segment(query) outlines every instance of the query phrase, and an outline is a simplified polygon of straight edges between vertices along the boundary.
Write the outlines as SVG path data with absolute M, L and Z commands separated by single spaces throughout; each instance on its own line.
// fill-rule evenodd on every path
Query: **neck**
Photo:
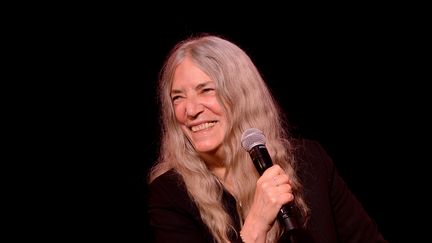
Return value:
M 210 168 L 210 170 L 220 181 L 223 185 L 225 189 L 233 195 L 234 195 L 233 185 L 232 181 L 232 177 L 228 174 L 229 175 L 225 175 L 226 171 L 226 168 L 222 166 L 220 167 L 214 167 Z
M 226 168 L 223 166 L 213 166 L 209 168 L 212 173 L 218 177 L 220 181 L 224 182 L 225 180 L 225 176 Z

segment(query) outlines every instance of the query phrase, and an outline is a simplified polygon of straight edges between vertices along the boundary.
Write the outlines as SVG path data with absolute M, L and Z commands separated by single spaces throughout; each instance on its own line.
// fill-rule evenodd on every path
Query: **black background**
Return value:
M 114 240 L 121 242 L 144 242 L 149 240 L 146 207 L 146 173 L 157 157 L 159 137 L 159 128 L 155 86 L 163 60 L 175 43 L 195 33 L 206 32 L 223 36 L 237 44 L 250 55 L 290 120 L 296 135 L 318 140 L 332 157 L 341 175 L 375 221 L 386 239 L 393 243 L 417 235 L 409 231 L 411 216 L 404 208 L 411 187 L 406 182 L 413 176 L 408 169 L 420 164 L 419 150 L 423 147 L 418 139 L 425 132 L 422 128 L 427 90 L 417 82 L 422 79 L 417 73 L 426 66 L 412 56 L 422 50 L 423 33 L 419 32 L 414 21 L 408 21 L 408 17 L 385 8 L 376 9 L 347 7 L 346 11 L 339 11 L 330 6 L 321 12 L 319 7 L 303 9 L 301 15 L 294 10 L 267 12 L 267 17 L 245 11 L 240 15 L 220 11 L 212 13 L 204 11 L 173 15 L 169 12 L 151 13 L 111 6 L 107 8 L 94 8 L 88 11 L 68 12 L 66 19 L 61 13 L 36 24 L 28 23 L 49 52 L 38 48 L 37 54 L 50 59 L 48 70 L 56 82 L 48 87 L 56 93 L 46 102 L 58 115 L 52 125 L 60 142 L 54 146 L 66 161 L 68 180 L 64 201 L 69 203 L 58 212 L 69 223 L 61 237 L 65 239 Z

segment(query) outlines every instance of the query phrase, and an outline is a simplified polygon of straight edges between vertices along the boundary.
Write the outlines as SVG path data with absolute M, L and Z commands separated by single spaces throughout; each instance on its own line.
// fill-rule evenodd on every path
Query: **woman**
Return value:
M 155 242 L 364 242 L 385 242 L 374 223 L 337 174 L 331 160 L 316 142 L 291 138 L 282 113 L 257 69 L 247 54 L 235 44 L 221 37 L 204 34 L 184 40 L 174 47 L 163 66 L 159 82 L 159 92 L 162 128 L 161 147 L 158 161 L 152 169 L 149 178 L 149 216 Z M 265 136 L 267 149 L 274 165 L 266 169 L 261 175 L 257 171 L 248 152 L 241 145 L 242 134 L 249 128 L 259 129 Z M 288 232 L 280 221 L 276 220 L 281 207 L 287 204 L 294 205 L 294 215 L 300 226 L 294 233 Z

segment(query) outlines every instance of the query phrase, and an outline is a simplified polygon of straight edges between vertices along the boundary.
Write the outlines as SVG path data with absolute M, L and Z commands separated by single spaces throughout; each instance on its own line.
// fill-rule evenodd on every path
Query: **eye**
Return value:
M 179 101 L 182 97 L 183 96 L 177 95 L 173 96 L 172 95 L 171 99 L 173 103 L 175 103 Z
M 204 88 L 202 91 L 202 92 L 207 93 L 211 91 L 214 91 L 216 89 L 212 88 Z

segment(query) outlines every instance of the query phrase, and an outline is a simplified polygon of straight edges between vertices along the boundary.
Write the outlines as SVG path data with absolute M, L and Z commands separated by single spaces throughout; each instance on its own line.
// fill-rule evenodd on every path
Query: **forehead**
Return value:
M 195 86 L 200 85 L 204 83 L 214 83 L 214 81 L 202 70 L 194 63 L 188 58 L 185 58 L 176 68 L 174 72 L 173 80 L 172 85 L 172 89 L 176 89 L 181 87 L 182 86 Z

